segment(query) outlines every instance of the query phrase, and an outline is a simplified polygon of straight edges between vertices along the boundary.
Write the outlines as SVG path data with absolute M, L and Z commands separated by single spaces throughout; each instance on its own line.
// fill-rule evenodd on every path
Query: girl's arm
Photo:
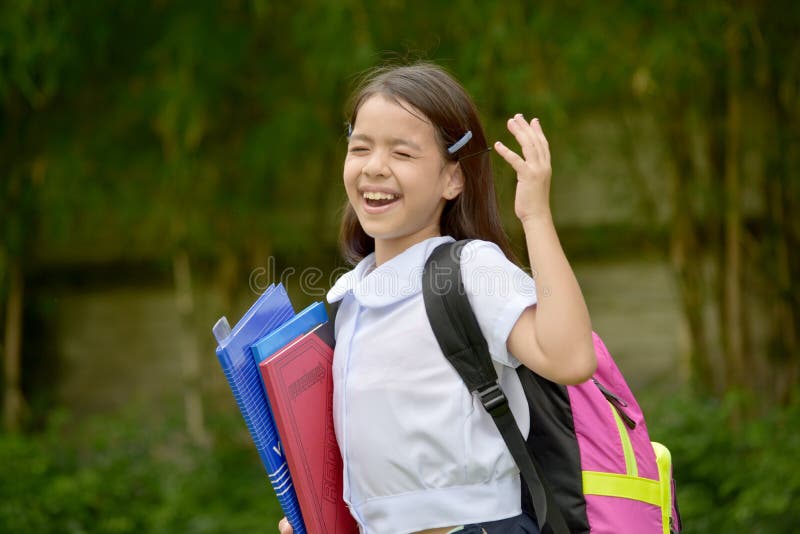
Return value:
M 596 368 L 589 313 L 578 283 L 561 246 L 553 222 L 549 204 L 549 194 L 551 171 L 549 147 L 538 120 L 534 118 L 529 124 L 520 113 L 508 121 L 508 128 L 522 147 L 522 157 L 499 142 L 495 143 L 495 150 L 516 170 L 518 179 L 515 200 L 515 212 L 523 225 L 531 268 L 535 274 L 538 299 L 537 305 L 526 309 L 512 328 L 507 341 L 508 350 L 522 363 L 545 378 L 564 384 L 575 384 L 587 380 Z

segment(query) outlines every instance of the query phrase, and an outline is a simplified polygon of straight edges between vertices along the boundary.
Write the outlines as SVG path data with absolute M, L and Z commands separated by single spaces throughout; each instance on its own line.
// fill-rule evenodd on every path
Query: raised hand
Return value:
M 551 173 L 550 153 L 548 144 L 538 120 L 535 118 L 528 123 L 522 114 L 518 114 L 508 120 L 507 127 L 519 143 L 522 150 L 522 157 L 499 141 L 493 145 L 497 153 L 507 161 L 517 173 L 517 185 L 515 199 L 515 214 L 524 223 L 531 218 L 550 217 L 549 196 Z

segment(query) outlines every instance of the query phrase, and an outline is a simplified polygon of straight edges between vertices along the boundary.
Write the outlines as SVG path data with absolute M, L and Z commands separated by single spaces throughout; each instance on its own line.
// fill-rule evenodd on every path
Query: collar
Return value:
M 331 303 L 341 300 L 349 291 L 362 307 L 382 307 L 405 299 L 421 292 L 422 274 L 425 262 L 432 251 L 440 244 L 455 241 L 451 236 L 439 236 L 426 239 L 410 247 L 379 267 L 375 268 L 375 252 L 362 259 L 354 269 L 341 276 L 327 294 L 327 301 Z

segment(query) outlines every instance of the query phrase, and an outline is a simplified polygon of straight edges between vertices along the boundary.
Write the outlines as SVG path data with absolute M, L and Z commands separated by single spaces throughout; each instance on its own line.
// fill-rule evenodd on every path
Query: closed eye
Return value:
M 367 151 L 368 149 L 367 147 L 359 146 L 354 146 L 356 147 L 352 147 L 347 150 L 351 153 L 363 153 Z
M 413 158 L 414 157 L 410 154 L 403 152 L 395 152 L 395 155 L 402 158 L 409 159 Z

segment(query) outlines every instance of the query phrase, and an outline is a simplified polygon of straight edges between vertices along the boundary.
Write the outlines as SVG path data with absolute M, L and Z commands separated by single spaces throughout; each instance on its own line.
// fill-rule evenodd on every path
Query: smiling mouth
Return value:
M 363 192 L 362 197 L 368 206 L 373 207 L 379 207 L 386 206 L 395 202 L 400 199 L 400 195 L 390 193 L 374 192 Z

